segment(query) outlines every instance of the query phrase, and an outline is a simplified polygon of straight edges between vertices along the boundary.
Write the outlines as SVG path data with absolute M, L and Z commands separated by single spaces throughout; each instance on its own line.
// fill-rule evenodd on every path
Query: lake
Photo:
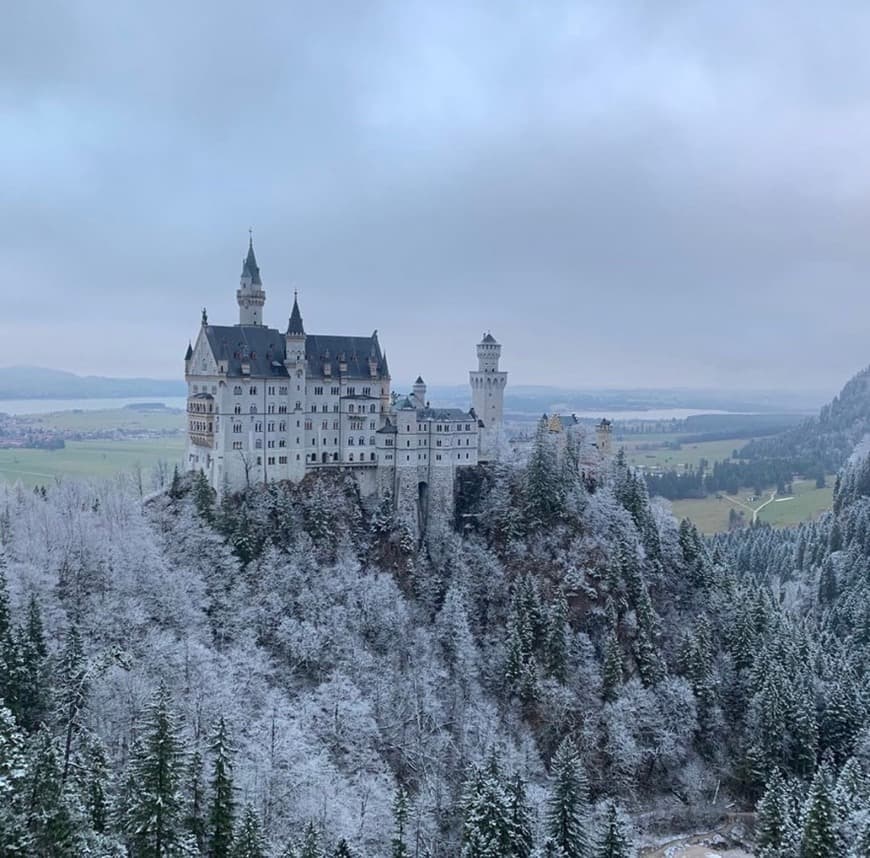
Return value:
M 97 411 L 123 408 L 129 405 L 140 403 L 161 403 L 168 407 L 182 410 L 186 410 L 186 397 L 150 397 L 74 399 L 20 399 L 0 400 L 0 412 L 12 415 L 37 414 L 43 414 L 56 412 L 81 410 L 88 411 Z

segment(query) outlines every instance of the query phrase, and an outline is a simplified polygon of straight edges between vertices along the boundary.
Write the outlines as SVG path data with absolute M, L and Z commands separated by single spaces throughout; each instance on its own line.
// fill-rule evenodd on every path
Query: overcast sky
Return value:
M 514 382 L 579 386 L 683 386 L 835 388 L 870 361 L 870 9 L 866 2 L 523 2 L 177 2 L 40 2 L 6 3 L 0 57 L 0 264 L 3 272 L 0 364 L 33 364 L 108 375 L 179 376 L 204 304 L 213 323 L 236 323 L 235 291 L 250 226 L 265 284 L 267 323 L 285 328 L 295 287 L 309 332 L 367 334 L 377 327 L 395 378 L 461 384 L 474 359 L 474 345 L 487 328 L 503 343 L 503 364 Z

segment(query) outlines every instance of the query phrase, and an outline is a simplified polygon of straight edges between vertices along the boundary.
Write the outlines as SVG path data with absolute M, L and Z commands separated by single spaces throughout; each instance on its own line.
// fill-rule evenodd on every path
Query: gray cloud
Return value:
M 185 343 L 195 333 L 202 304 L 216 321 L 235 320 L 234 294 L 248 226 L 252 226 L 267 293 L 266 321 L 283 325 L 296 287 L 309 330 L 367 333 L 377 326 L 397 378 L 449 383 L 464 379 L 479 332 L 490 327 L 504 343 L 504 362 L 517 382 L 589 386 L 834 387 L 870 359 L 863 320 L 868 313 L 870 142 L 870 8 L 847 1 L 822 9 L 816 3 L 354 3 L 16 4 L 4 12 L 5 46 L 0 58 L 0 251 L 5 283 L 0 363 L 52 363 L 84 372 L 178 376 Z

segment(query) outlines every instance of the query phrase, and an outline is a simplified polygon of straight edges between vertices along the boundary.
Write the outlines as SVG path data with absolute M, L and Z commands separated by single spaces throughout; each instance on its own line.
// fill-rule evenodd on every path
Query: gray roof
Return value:
M 421 376 L 418 376 L 415 382 L 415 385 L 420 385 L 425 384 Z
M 249 247 L 246 258 L 243 262 L 242 276 L 250 276 L 254 285 L 262 285 L 259 268 L 257 264 L 252 243 L 252 236 L 249 240 Z
M 398 430 L 396 426 L 387 418 L 384 426 L 376 431 L 376 434 L 396 434 Z
M 338 377 L 338 365 L 343 358 L 347 364 L 347 371 L 345 377 L 364 380 L 371 379 L 369 364 L 370 355 L 375 357 L 380 375 L 386 375 L 386 364 L 383 359 L 376 335 L 365 337 L 326 335 L 310 335 L 306 336 L 305 345 L 309 371 L 312 375 L 319 377 L 322 371 L 322 363 L 325 358 L 330 360 L 333 377 Z
M 288 373 L 283 363 L 285 356 L 285 337 L 279 331 L 260 325 L 217 326 L 207 325 L 205 329 L 209 344 L 216 360 L 227 360 L 227 376 L 242 376 L 241 365 L 244 359 L 250 364 L 250 376 L 259 377 L 286 377 Z
M 497 342 L 490 332 L 487 332 L 483 337 L 482 342 L 485 343 L 497 344 Z
M 450 408 L 435 408 L 428 407 L 417 410 L 417 416 L 418 420 L 431 420 L 448 422 L 451 421 L 472 421 L 473 417 L 470 413 L 460 409 Z
M 190 342 L 189 342 L 185 355 L 185 361 L 189 360 L 192 358 L 193 354 L 192 346 Z
M 244 359 L 250 364 L 250 377 L 279 377 L 288 375 L 284 363 L 286 352 L 285 335 L 275 329 L 258 325 L 217 326 L 207 325 L 205 329 L 209 344 L 216 360 L 227 360 L 227 376 L 242 376 L 241 366 Z M 323 335 L 308 335 L 305 342 L 307 359 L 310 375 L 320 378 L 324 357 L 328 355 L 335 379 L 339 377 L 338 365 L 343 357 L 348 365 L 344 378 L 370 380 L 369 356 L 374 354 L 380 374 L 385 374 L 386 368 L 376 336 L 362 337 Z

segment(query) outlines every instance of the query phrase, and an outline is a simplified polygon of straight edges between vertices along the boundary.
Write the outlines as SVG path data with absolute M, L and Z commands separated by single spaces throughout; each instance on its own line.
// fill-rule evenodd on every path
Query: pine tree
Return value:
M 194 504 L 198 514 L 208 523 L 213 523 L 215 519 L 215 492 L 209 484 L 204 472 L 200 470 L 196 470 L 193 475 L 192 482 L 192 496 Z
M 184 827 L 193 837 L 200 852 L 204 851 L 206 843 L 206 834 L 207 830 L 205 812 L 206 793 L 203 775 L 203 759 L 200 751 L 195 751 L 192 755 L 189 763 L 187 777 L 187 811 L 184 823 Z
M 769 855 L 778 855 L 784 843 L 784 838 L 790 822 L 790 802 L 783 779 L 778 769 L 774 769 L 764 794 L 757 805 L 756 842 L 759 848 Z
M 107 794 L 109 783 L 109 769 L 104 748 L 99 739 L 95 738 L 89 744 L 87 758 L 87 769 L 85 777 L 85 785 L 86 793 L 85 802 L 92 829 L 99 834 L 105 834 L 109 828 L 110 818 L 109 805 Z
M 266 858 L 265 843 L 260 828 L 259 820 L 252 806 L 248 803 L 245 808 L 239 828 L 235 835 L 232 851 L 232 858 Z
M 562 487 L 555 448 L 549 435 L 546 418 L 544 416 L 539 422 L 533 447 L 526 470 L 526 477 L 524 491 L 524 512 L 526 529 L 533 531 L 554 524 L 558 519 L 562 506 L 563 499 L 561 491 Z
M 135 793 L 131 798 L 131 804 L 127 820 L 130 843 L 136 858 L 167 858 L 177 850 L 180 842 L 182 802 L 179 790 L 181 751 L 170 707 L 169 695 L 165 685 L 161 684 L 148 711 L 142 741 L 132 767 Z
M 474 767 L 466 781 L 463 792 L 464 820 L 462 834 L 462 858 L 504 858 L 512 855 L 512 828 L 507 799 L 502 785 L 498 762 L 493 755 L 485 769 Z
M 40 609 L 35 595 L 31 594 L 28 606 L 27 626 L 19 632 L 17 648 L 19 659 L 17 713 L 19 722 L 25 731 L 34 732 L 46 716 L 47 710 L 45 689 L 47 684 L 45 673 L 45 660 L 47 652 Z
M 565 739 L 559 747 L 552 761 L 552 783 L 547 812 L 547 832 L 567 858 L 587 858 L 591 853 L 590 839 L 586 826 L 586 817 L 588 813 L 588 784 L 574 744 L 570 739 Z
M 211 858 L 227 858 L 230 854 L 233 837 L 234 806 L 231 753 L 225 719 L 221 716 L 216 726 L 211 748 L 213 759 L 213 767 L 211 784 L 212 796 L 208 819 L 208 836 L 209 850 Z
M 297 858 L 323 858 L 323 852 L 320 846 L 320 839 L 317 828 L 313 821 L 309 821 L 307 825 L 301 842 L 296 852 Z
M 354 858 L 353 853 L 346 840 L 343 838 L 338 841 L 335 849 L 332 854 L 332 858 Z
M 8 597 L 6 575 L 6 555 L 0 545 L 0 701 L 3 701 L 13 716 L 17 716 L 19 708 L 19 689 L 20 673 L 18 648 L 14 635 Z
M 803 825 L 801 858 L 835 858 L 838 854 L 837 819 L 831 793 L 830 778 L 826 765 L 821 765 L 816 772 L 807 801 Z
M 623 822 L 620 817 L 614 801 L 609 801 L 606 816 L 604 823 L 604 828 L 595 858 L 632 858 L 633 848 Z
M 28 778 L 28 766 L 23 737 L 10 711 L 0 702 L 0 854 L 14 858 L 24 858 L 32 853 L 29 847 L 29 838 L 26 822 L 25 805 L 26 785 Z
M 401 785 L 396 792 L 393 809 L 394 823 L 394 832 L 391 844 L 391 854 L 392 858 L 408 858 L 409 853 L 405 841 L 405 831 L 408 815 L 408 797 L 404 788 Z
M 605 643 L 604 659 L 602 671 L 602 690 L 605 701 L 611 702 L 616 699 L 623 681 L 623 666 L 621 649 L 615 627 L 612 627 Z
M 68 631 L 60 666 L 60 688 L 59 699 L 61 714 L 64 720 L 64 732 L 63 777 L 65 781 L 68 776 L 74 740 L 79 728 L 79 715 L 86 701 L 89 687 L 86 661 L 84 656 L 82 642 L 77 626 L 73 624 Z
M 558 681 L 564 683 L 567 677 L 568 642 L 566 632 L 568 607 L 563 593 L 560 590 L 550 610 L 547 634 L 546 649 L 547 673 Z
M 525 784 L 521 776 L 517 772 L 509 781 L 507 787 L 507 806 L 510 831 L 509 837 L 512 847 L 512 857 L 517 858 L 530 858 L 533 848 L 533 823 L 532 814 L 527 802 Z
M 28 766 L 28 777 L 25 787 L 27 824 L 31 854 L 52 856 L 57 858 L 78 856 L 80 852 L 80 834 L 70 806 L 70 800 L 64 788 L 57 752 L 49 732 L 43 728 L 33 737 Z

